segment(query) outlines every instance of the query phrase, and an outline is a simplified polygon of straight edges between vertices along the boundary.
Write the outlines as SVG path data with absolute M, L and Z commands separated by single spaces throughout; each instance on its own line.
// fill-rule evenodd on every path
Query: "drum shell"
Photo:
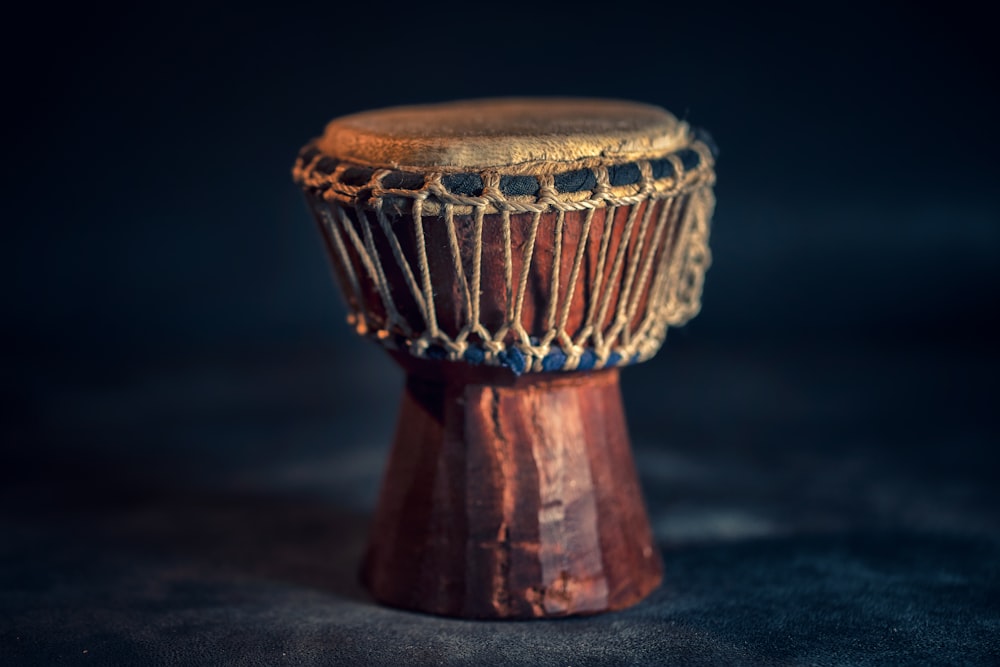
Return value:
M 358 331 L 399 347 L 426 341 L 414 350 L 461 360 L 469 346 L 482 348 L 486 363 L 510 346 L 520 347 L 537 367 L 552 349 L 558 348 L 575 363 L 589 349 L 609 365 L 648 358 L 659 346 L 666 325 L 662 306 L 651 314 L 650 303 L 669 301 L 680 286 L 690 249 L 690 231 L 700 223 L 689 211 L 693 192 L 626 205 L 541 213 L 454 211 L 441 207 L 432 215 L 414 215 L 412 208 L 348 206 L 307 191 L 307 199 L 323 236 L 340 287 Z M 629 360 L 616 350 L 630 351 Z M 477 270 L 479 278 L 478 297 L 475 288 Z

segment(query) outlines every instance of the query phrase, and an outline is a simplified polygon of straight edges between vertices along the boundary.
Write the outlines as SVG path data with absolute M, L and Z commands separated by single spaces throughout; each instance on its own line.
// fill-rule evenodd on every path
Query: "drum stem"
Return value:
M 392 454 L 387 468 L 363 570 L 365 583 L 377 599 L 392 606 L 445 615 L 481 618 L 532 618 L 594 613 L 631 606 L 661 583 L 661 564 L 644 507 L 627 434 L 617 369 L 575 374 L 538 374 L 503 380 L 437 373 L 428 377 L 410 362 Z

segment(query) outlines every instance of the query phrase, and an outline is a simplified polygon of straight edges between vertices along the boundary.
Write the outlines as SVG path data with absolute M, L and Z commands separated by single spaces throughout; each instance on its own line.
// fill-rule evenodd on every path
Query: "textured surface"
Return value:
M 467 100 L 455 103 L 391 108 L 351 115 L 331 121 L 317 146 L 328 156 L 376 167 L 413 168 L 419 170 L 506 167 L 524 163 L 545 162 L 562 163 L 594 158 L 622 161 L 658 156 L 683 147 L 690 139 L 687 124 L 679 122 L 672 114 L 654 106 L 632 102 L 588 99 L 510 99 Z
M 1000 649 L 1000 559 L 993 400 L 980 390 L 996 370 L 996 359 L 979 353 L 926 356 L 918 349 L 769 348 L 729 349 L 694 344 L 681 336 L 656 360 L 622 373 L 639 468 L 666 571 L 665 584 L 636 608 L 596 617 L 525 623 L 456 621 L 383 608 L 365 596 L 355 578 L 393 425 L 392 401 L 403 380 L 388 360 L 362 340 L 347 356 L 310 351 L 250 359 L 225 359 L 137 368 L 96 384 L 85 368 L 51 385 L 45 398 L 6 422 L 9 441 L 27 443 L 3 469 L 0 556 L 0 656 L 5 664 L 292 664 L 860 664 L 995 663 Z
M 495 379 L 500 373 L 487 368 L 476 378 L 458 379 L 459 371 L 470 376 L 472 370 L 461 366 L 461 371 L 432 369 L 448 381 L 411 374 L 406 381 L 394 442 L 381 489 L 365 561 L 365 584 L 379 600 L 401 608 L 466 618 L 528 618 L 585 615 L 632 606 L 661 582 L 662 569 L 644 507 L 625 423 L 617 370 L 539 378 Z

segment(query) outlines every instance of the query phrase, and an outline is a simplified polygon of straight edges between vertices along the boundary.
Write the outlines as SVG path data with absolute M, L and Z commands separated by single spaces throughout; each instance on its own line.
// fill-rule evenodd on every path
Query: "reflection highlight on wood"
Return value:
M 523 376 L 517 380 L 494 372 L 424 373 L 429 367 L 401 358 L 408 374 L 395 441 L 383 485 L 364 566 L 364 581 L 378 600 L 394 606 L 446 615 L 480 618 L 529 618 L 593 613 L 630 606 L 648 594 L 661 581 L 661 566 L 644 508 L 627 435 L 616 368 L 587 374 Z

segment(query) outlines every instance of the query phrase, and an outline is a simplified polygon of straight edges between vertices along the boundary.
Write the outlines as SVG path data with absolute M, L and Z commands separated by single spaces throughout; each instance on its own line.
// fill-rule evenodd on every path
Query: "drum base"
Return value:
M 647 596 L 662 580 L 661 564 L 646 515 L 628 439 L 616 369 L 587 373 L 473 376 L 447 372 L 447 365 L 397 359 L 409 370 L 398 425 L 363 568 L 363 581 L 376 598 L 387 605 L 436 614 L 469 618 L 527 618 L 590 614 L 627 607 Z

